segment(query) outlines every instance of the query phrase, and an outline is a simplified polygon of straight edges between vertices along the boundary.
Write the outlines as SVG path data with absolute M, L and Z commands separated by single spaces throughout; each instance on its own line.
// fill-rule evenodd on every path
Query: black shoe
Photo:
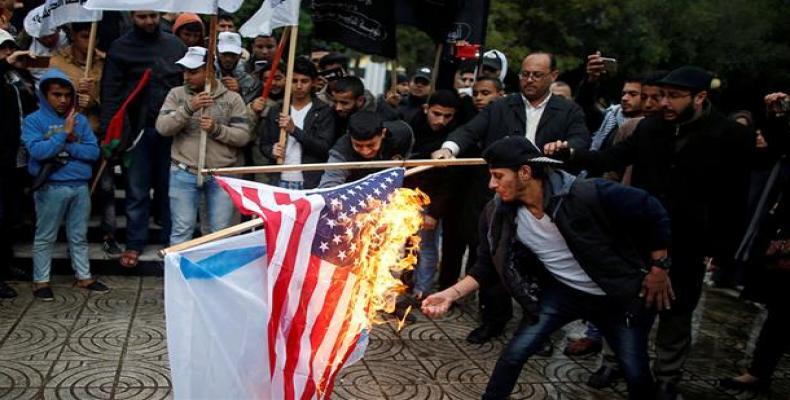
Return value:
M 37 289 L 33 291 L 33 296 L 43 301 L 54 301 L 54 295 L 52 290 L 49 286 L 45 286 Z
M 767 390 L 770 386 L 770 381 L 765 379 L 758 379 L 757 381 L 749 382 L 742 382 L 737 380 L 733 378 L 727 378 L 719 380 L 719 386 L 725 389 L 740 391 L 747 391 L 756 392 L 763 391 Z
M 487 342 L 494 338 L 503 334 L 504 332 L 504 326 L 497 326 L 485 323 L 483 324 L 471 331 L 468 335 L 466 339 L 467 342 L 473 344 L 482 344 Z
M 669 382 L 660 382 L 659 385 L 659 389 L 657 399 L 662 400 L 683 400 L 683 397 L 677 388 L 676 384 Z
M 587 385 L 593 388 L 602 389 L 612 386 L 616 381 L 622 379 L 623 375 L 620 369 L 604 365 L 597 370 L 588 378 Z
M 99 292 L 106 292 L 110 290 L 107 286 L 96 280 L 94 280 L 89 284 L 84 286 L 80 285 L 79 280 L 75 285 L 76 287 L 86 289 L 90 291 Z
M 114 259 L 120 258 L 123 252 L 123 251 L 117 241 L 113 237 L 109 237 L 104 240 L 102 244 L 102 248 L 109 258 Z
M 5 299 L 13 298 L 17 296 L 17 292 L 11 287 L 6 284 L 5 282 L 1 281 L 0 282 L 0 298 Z

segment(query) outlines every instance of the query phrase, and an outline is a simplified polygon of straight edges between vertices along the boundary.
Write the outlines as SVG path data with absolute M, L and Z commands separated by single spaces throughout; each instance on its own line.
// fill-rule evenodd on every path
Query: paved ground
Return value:
M 44 303 L 33 300 L 27 283 L 12 283 L 22 295 L 13 300 L 0 300 L 0 399 L 56 398 L 63 399 L 158 399 L 172 397 L 165 340 L 162 277 L 102 277 L 113 290 L 105 295 L 91 295 L 71 287 L 69 277 L 57 276 L 55 282 L 55 303 Z M 467 345 L 463 338 L 476 323 L 473 304 L 464 304 L 442 321 L 430 321 L 419 315 L 418 322 L 397 333 L 389 324 L 374 328 L 373 338 L 363 361 L 346 369 L 338 379 L 333 399 L 478 399 L 505 340 L 482 346 Z M 763 315 L 758 309 L 717 293 L 707 292 L 702 302 L 696 320 L 695 346 L 682 387 L 688 399 L 755 399 L 755 395 L 720 391 L 714 386 L 717 378 L 734 374 L 745 366 Z M 593 357 L 571 359 L 556 350 L 553 357 L 537 357 L 529 361 L 521 375 L 516 399 L 623 399 L 624 385 L 604 391 L 594 391 L 583 384 L 597 363 Z M 785 357 L 777 374 L 772 393 L 760 398 L 790 399 L 790 359 Z

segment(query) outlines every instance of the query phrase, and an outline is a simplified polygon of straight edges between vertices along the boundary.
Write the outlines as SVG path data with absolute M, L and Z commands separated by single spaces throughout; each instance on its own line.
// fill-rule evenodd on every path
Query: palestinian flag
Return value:
M 146 114 L 147 102 L 141 94 L 147 86 L 150 80 L 152 71 L 151 69 L 146 69 L 137 85 L 120 107 L 108 124 L 104 138 L 101 143 L 102 153 L 105 159 L 112 159 L 127 151 L 134 146 L 141 135 L 143 131 Z

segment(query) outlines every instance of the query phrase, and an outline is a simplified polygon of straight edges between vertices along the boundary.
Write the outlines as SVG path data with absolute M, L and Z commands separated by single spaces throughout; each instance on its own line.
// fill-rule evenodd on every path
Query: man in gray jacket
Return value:
M 230 198 L 212 177 L 207 176 L 202 186 L 197 186 L 197 169 L 202 131 L 208 134 L 205 152 L 205 168 L 233 167 L 239 163 L 242 149 L 250 140 L 250 136 L 245 105 L 240 95 L 229 90 L 215 79 L 211 79 L 210 92 L 205 92 L 206 72 L 206 49 L 201 47 L 190 47 L 184 57 L 176 62 L 184 68 L 184 85 L 171 89 L 156 121 L 156 129 L 161 135 L 173 137 L 171 157 L 169 198 L 173 224 L 170 239 L 171 246 L 191 239 L 196 225 L 196 219 L 201 197 L 205 196 L 209 229 L 213 232 L 230 226 L 234 211 Z

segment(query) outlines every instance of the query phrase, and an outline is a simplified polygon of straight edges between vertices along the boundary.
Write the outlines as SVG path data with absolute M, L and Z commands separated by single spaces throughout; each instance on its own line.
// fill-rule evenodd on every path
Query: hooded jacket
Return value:
M 251 139 L 247 118 L 247 110 L 240 95 L 225 88 L 222 84 L 215 80 L 211 93 L 213 104 L 205 110 L 214 119 L 216 127 L 214 131 L 209 133 L 206 148 L 205 167 L 210 168 L 218 168 L 238 165 L 242 149 Z M 171 90 L 166 99 L 156 123 L 156 129 L 162 136 L 174 136 L 171 151 L 171 159 L 194 169 L 198 163 L 201 132 L 200 125 L 201 112 L 191 110 L 188 105 L 196 93 L 186 86 L 180 86 Z
M 22 131 L 22 140 L 30 155 L 28 167 L 29 173 L 34 176 L 38 175 L 44 162 L 58 156 L 65 158 L 66 162 L 48 177 L 48 183 L 75 184 L 85 183 L 91 179 L 93 162 L 98 159 L 100 152 L 97 142 L 87 118 L 81 114 L 76 114 L 73 134 L 77 139 L 70 143 L 66 141 L 68 135 L 64 130 L 65 116 L 60 116 L 48 102 L 44 93 L 38 90 L 40 106 L 39 110 L 27 116 L 24 120 Z M 51 69 L 42 76 L 40 83 L 41 88 L 48 80 L 59 79 L 68 82 L 74 91 L 74 86 L 65 74 L 57 69 Z
M 566 241 L 569 249 L 585 273 L 609 296 L 628 309 L 636 305 L 644 276 L 647 271 L 646 260 L 650 251 L 664 249 L 669 246 L 670 226 L 668 214 L 657 199 L 640 189 L 625 186 L 603 179 L 578 179 L 564 172 L 552 171 L 544 182 L 544 210 L 555 224 Z M 477 262 L 468 274 L 483 285 L 490 285 L 498 276 L 510 294 L 525 307 L 534 297 L 532 291 L 536 281 L 540 281 L 548 273 L 534 253 L 519 242 L 516 237 L 518 204 L 502 202 L 497 195 L 487 206 L 480 221 L 480 239 Z
M 183 83 L 183 76 L 181 67 L 175 63 L 186 54 L 187 48 L 177 37 L 158 28 L 154 33 L 150 34 L 134 26 L 131 30 L 113 42 L 108 50 L 101 81 L 102 102 L 101 107 L 101 131 L 105 132 L 109 122 L 129 94 L 133 91 L 146 69 L 151 68 L 152 72 L 150 83 L 141 97 L 148 98 L 146 123 L 145 127 L 153 127 L 163 103 L 170 89 L 179 86 Z
M 240 91 L 239 93 L 243 99 L 245 104 L 249 104 L 257 98 L 262 96 L 262 85 L 260 81 L 245 70 L 244 64 L 240 59 L 229 75 L 224 75 L 218 61 L 215 62 L 216 78 L 220 79 L 224 76 L 228 76 L 237 79 Z

